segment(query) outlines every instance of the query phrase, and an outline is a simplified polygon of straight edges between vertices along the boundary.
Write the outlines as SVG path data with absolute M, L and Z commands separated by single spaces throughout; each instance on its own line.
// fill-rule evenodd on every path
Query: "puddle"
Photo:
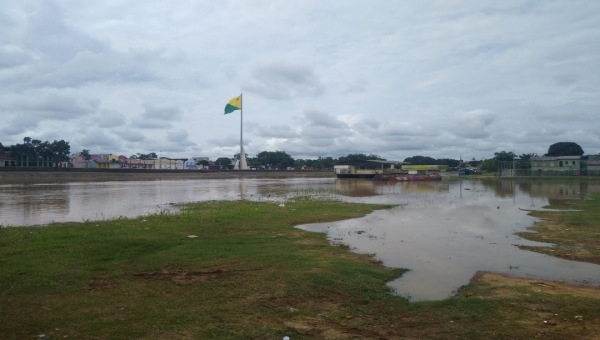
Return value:
M 368 199 L 363 196 L 359 199 L 364 202 L 394 203 L 403 205 L 388 211 L 377 211 L 363 218 L 332 223 L 303 225 L 298 228 L 311 231 L 326 232 L 330 241 L 348 244 L 354 251 L 362 253 L 374 253 L 386 266 L 411 269 L 405 275 L 389 284 L 399 294 L 413 301 L 442 299 L 454 294 L 459 287 L 469 283 L 470 278 L 478 271 L 492 271 L 522 277 L 531 277 L 584 284 L 600 285 L 600 266 L 555 258 L 545 255 L 518 249 L 516 245 L 544 246 L 548 244 L 524 240 L 514 235 L 537 221 L 522 209 L 539 209 L 548 204 L 548 197 L 533 194 L 516 186 L 501 189 L 511 182 L 499 182 L 497 186 L 475 181 L 458 181 L 443 183 L 404 183 L 400 186 L 381 186 L 371 183 L 376 194 Z M 548 188 L 548 194 L 558 193 L 560 199 L 581 199 L 581 190 L 562 190 L 562 197 L 558 188 Z M 537 187 L 538 194 L 542 191 Z

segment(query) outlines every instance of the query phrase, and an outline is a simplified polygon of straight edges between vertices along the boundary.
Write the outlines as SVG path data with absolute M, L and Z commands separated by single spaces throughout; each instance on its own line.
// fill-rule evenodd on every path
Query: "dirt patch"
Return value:
M 327 300 L 321 299 L 304 299 L 288 297 L 274 297 L 269 299 L 269 303 L 273 306 L 287 308 L 292 312 L 302 310 L 307 310 L 319 313 L 335 311 L 340 310 L 340 303 L 343 301 L 340 299 L 335 299 L 335 295 L 334 297 Z
M 484 283 L 496 288 L 524 286 L 528 287 L 538 292 L 542 292 L 550 294 L 562 294 L 577 297 L 582 297 L 600 299 L 600 287 L 593 287 L 567 284 L 563 283 L 543 280 L 535 280 L 512 277 L 495 273 L 483 272 L 478 272 L 471 280 L 472 283 Z M 495 294 L 496 297 L 506 297 L 507 290 L 500 289 L 501 294 Z
M 327 340 L 348 340 L 352 339 L 371 340 L 424 340 L 424 338 L 407 337 L 399 334 L 395 331 L 391 331 L 389 326 L 385 325 L 372 325 L 368 326 L 364 324 L 364 320 L 357 318 L 346 319 L 342 321 L 328 320 L 323 318 L 303 317 L 298 317 L 291 320 L 284 322 L 284 326 L 293 331 L 308 337 Z M 356 325 L 352 326 L 353 320 Z
M 198 272 L 181 270 L 163 270 L 159 271 L 145 273 L 134 274 L 135 277 L 140 278 L 147 278 L 163 280 L 169 280 L 177 284 L 183 284 L 181 285 L 191 284 L 204 281 L 209 279 L 213 279 L 226 276 L 235 275 L 246 271 L 242 270 L 218 270 L 202 272 Z

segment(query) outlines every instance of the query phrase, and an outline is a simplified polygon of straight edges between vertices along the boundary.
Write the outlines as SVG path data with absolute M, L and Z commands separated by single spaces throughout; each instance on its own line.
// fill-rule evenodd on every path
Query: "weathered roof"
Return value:
M 396 161 L 378 160 L 366 160 L 369 162 L 373 162 L 383 164 L 411 164 L 409 163 L 408 163 L 400 161 Z
M 386 164 L 410 164 L 401 161 L 397 161 L 377 160 L 350 160 L 348 161 L 339 161 L 334 164 L 337 165 L 366 165 L 371 163 Z
M 539 157 L 531 157 L 530 160 L 542 161 L 547 160 L 580 160 L 581 158 L 581 156 L 557 156 L 551 157 L 545 156 L 541 156 Z

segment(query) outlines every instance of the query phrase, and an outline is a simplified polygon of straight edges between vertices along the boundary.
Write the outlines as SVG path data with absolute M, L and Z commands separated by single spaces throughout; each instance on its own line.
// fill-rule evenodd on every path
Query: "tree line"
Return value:
M 378 155 L 372 154 L 353 153 L 336 159 L 330 156 L 313 159 L 295 159 L 285 151 L 261 151 L 254 157 L 250 157 L 246 154 L 247 163 L 249 167 L 264 168 L 275 168 L 284 169 L 290 167 L 296 168 L 327 169 L 332 168 L 336 163 L 359 162 L 370 160 L 385 160 Z M 35 162 L 41 159 L 50 161 L 56 164 L 60 162 L 68 161 L 71 155 L 69 142 L 62 140 L 50 142 L 25 137 L 22 144 L 15 144 L 10 147 L 10 151 L 14 159 L 23 160 L 27 159 L 31 162 Z M 481 171 L 490 172 L 498 171 L 498 162 L 518 161 L 518 166 L 522 168 L 530 166 L 528 160 L 538 155 L 534 153 L 526 153 L 518 155 L 511 151 L 494 152 L 494 157 L 478 161 L 474 159 L 468 162 L 472 166 L 479 167 Z M 446 165 L 450 168 L 458 167 L 466 163 L 461 160 L 446 158 L 440 158 L 436 159 L 428 156 L 415 155 L 404 159 L 403 161 L 411 164 L 430 165 Z M 584 154 L 583 149 L 575 142 L 559 142 L 551 145 L 544 156 L 579 156 Z M 224 167 L 232 167 L 234 162 L 240 158 L 239 152 L 232 157 L 220 157 L 215 160 L 215 164 Z M 139 153 L 128 157 L 132 159 L 154 159 L 159 158 L 155 152 Z M 87 160 L 91 159 L 90 150 L 84 149 L 78 153 Z M 207 161 L 201 160 L 196 163 L 203 165 L 210 165 Z M 5 148 L 0 142 L 0 154 L 4 153 Z M 366 163 L 365 167 L 380 167 L 375 163 L 370 165 Z
M 56 166 L 61 162 L 69 161 L 70 155 L 70 147 L 69 142 L 62 140 L 56 140 L 52 142 L 33 139 L 29 137 L 25 137 L 22 144 L 15 144 L 10 147 L 10 151 L 13 158 L 22 162 L 36 163 L 43 162 L 51 162 Z M 0 149 L 4 152 L 4 147 L 0 142 Z

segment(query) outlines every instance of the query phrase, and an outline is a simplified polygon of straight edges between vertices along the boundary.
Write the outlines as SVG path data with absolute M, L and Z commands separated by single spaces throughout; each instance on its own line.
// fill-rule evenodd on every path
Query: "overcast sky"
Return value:
M 587 154 L 600 153 L 600 1 L 479 1 L 323 0 L 157 1 L 3 0 L 0 9 L 0 141 L 5 145 L 20 143 L 25 136 L 45 140 L 65 139 L 70 142 L 72 153 L 88 148 L 93 153 L 131 154 L 153 152 L 175 157 L 202 156 L 231 157 L 240 150 L 240 112 L 222 115 L 227 101 L 243 92 L 244 146 L 250 157 L 262 151 L 285 151 L 295 158 L 337 157 L 353 153 L 373 153 L 394 161 L 418 154 L 438 158 L 491 158 L 496 151 L 545 154 L 550 144 L 563 141 L 577 142 Z

